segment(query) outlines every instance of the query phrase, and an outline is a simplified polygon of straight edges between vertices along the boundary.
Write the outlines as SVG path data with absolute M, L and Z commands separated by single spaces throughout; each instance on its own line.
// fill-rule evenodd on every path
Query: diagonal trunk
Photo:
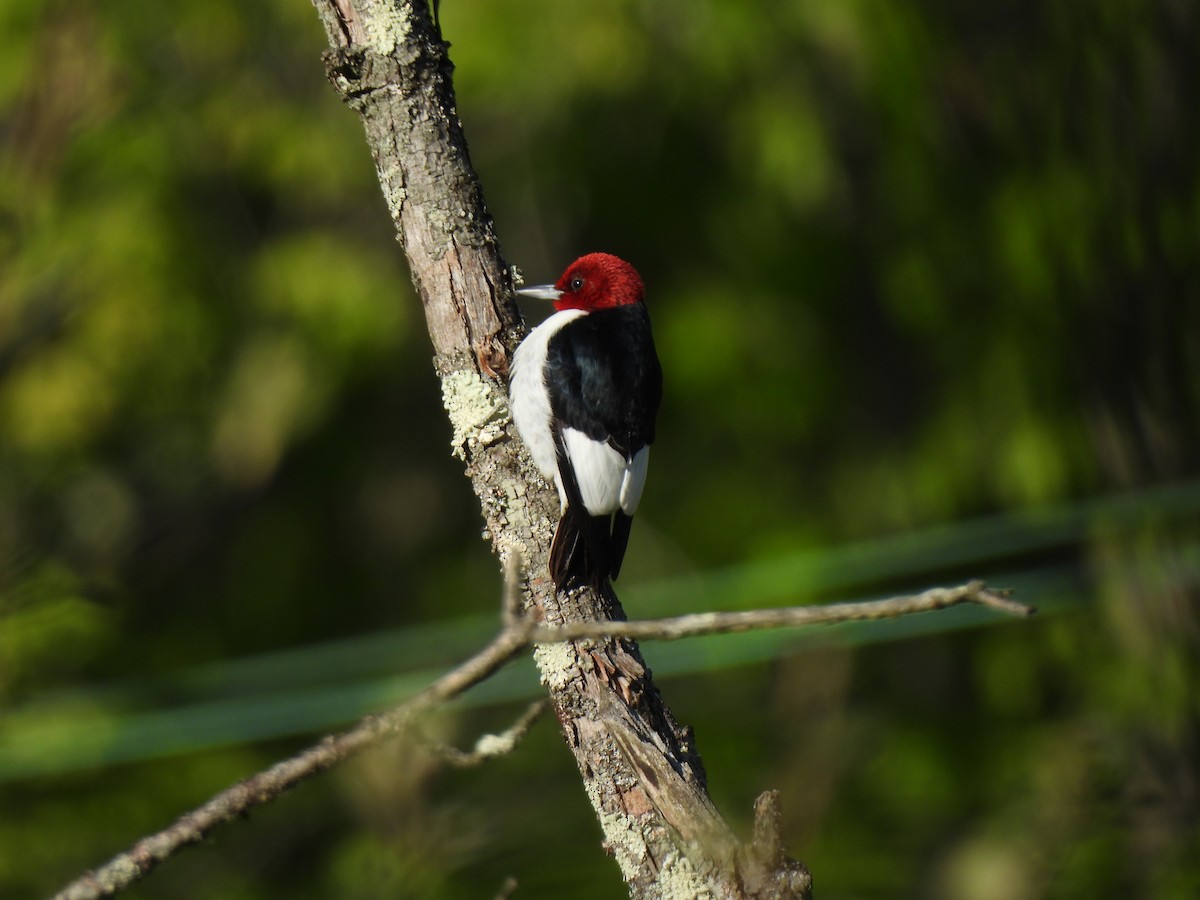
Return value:
M 426 3 L 409 0 L 314 0 L 332 48 L 325 58 L 329 77 L 345 101 L 361 117 L 386 201 L 424 309 L 455 447 L 481 503 L 488 535 L 502 560 L 518 552 L 531 572 L 527 602 L 550 624 L 624 617 L 617 600 L 584 590 L 557 596 L 547 574 L 548 550 L 559 503 L 515 441 L 508 410 L 506 379 L 510 355 L 524 333 L 506 269 L 470 158 L 455 107 L 449 58 Z M 754 843 L 739 844 L 709 799 L 703 768 L 688 729 L 675 722 L 633 642 L 613 640 L 541 646 L 534 655 L 605 836 L 605 847 L 617 860 L 633 897 L 807 897 L 809 873 L 784 855 L 777 841 L 775 795 L 760 797 Z

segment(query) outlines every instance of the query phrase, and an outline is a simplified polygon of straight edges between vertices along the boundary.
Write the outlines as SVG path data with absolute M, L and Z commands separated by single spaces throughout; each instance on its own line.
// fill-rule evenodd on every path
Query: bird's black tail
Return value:
M 587 585 L 604 594 L 610 587 L 610 578 L 615 576 L 611 529 L 613 519 L 609 516 L 592 516 L 569 502 L 556 528 L 550 551 L 549 566 L 551 576 L 557 590 L 564 591 L 574 587 Z

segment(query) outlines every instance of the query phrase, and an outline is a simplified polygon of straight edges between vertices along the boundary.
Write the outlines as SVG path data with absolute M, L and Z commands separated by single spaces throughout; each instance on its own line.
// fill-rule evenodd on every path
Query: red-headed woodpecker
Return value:
M 539 470 L 557 486 L 562 510 L 551 548 L 550 572 L 557 590 L 585 583 L 602 592 L 618 574 L 625 553 L 633 515 L 641 500 L 662 392 L 662 372 L 653 341 L 642 280 L 632 265 L 608 253 L 590 253 L 573 262 L 555 284 L 523 288 L 517 294 L 553 301 L 556 312 L 530 333 L 514 353 L 510 393 L 513 419 Z

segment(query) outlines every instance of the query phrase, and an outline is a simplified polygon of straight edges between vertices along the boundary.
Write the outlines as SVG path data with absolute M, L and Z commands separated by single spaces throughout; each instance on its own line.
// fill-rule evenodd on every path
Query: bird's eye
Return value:
M 576 276 L 570 280 L 569 287 L 572 292 L 577 292 L 582 289 L 585 282 L 582 277 Z

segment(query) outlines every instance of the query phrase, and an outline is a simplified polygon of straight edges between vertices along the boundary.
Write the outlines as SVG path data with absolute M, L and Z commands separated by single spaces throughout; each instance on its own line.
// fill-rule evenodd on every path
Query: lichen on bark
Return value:
M 511 423 L 506 399 L 496 384 L 486 380 L 477 372 L 465 368 L 447 373 L 442 379 L 443 402 L 453 431 L 451 443 L 453 456 L 465 461 L 480 448 L 487 447 L 504 438 Z

